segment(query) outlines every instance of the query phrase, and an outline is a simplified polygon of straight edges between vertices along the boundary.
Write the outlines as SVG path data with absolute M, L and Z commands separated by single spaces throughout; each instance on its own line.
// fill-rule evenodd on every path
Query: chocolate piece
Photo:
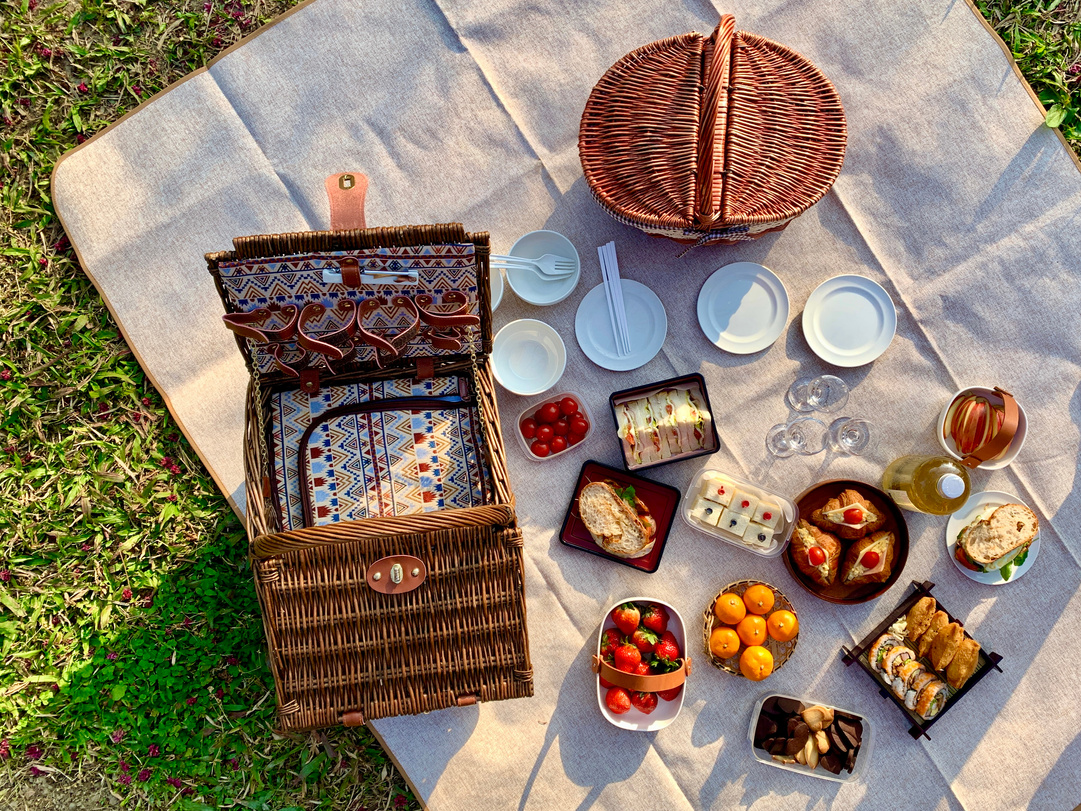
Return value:
M 839 775 L 843 766 L 842 758 L 834 751 L 829 751 L 820 758 L 820 763 L 826 770 L 835 775 Z
M 764 700 L 761 712 L 772 715 L 776 715 L 779 711 L 777 707 L 777 703 L 779 698 L 778 696 L 769 696 Z
M 810 737 L 810 729 L 806 724 L 800 721 L 791 735 L 787 743 L 786 750 L 787 755 L 794 756 L 800 751 L 804 749 Z
M 845 769 L 850 773 L 852 773 L 855 763 L 857 751 L 856 749 L 851 749 L 847 754 L 845 765 Z
M 803 711 L 804 705 L 800 702 L 796 700 L 782 697 L 777 697 L 776 705 L 780 711 L 791 715 L 795 715 Z
M 836 724 L 855 748 L 861 744 L 862 738 L 862 725 L 859 720 L 844 718 L 840 718 L 835 721 Z
M 776 738 L 773 744 L 768 751 L 773 755 L 785 755 L 788 741 L 784 738 Z
M 777 739 L 771 737 L 767 739 L 756 745 L 760 748 L 768 752 Z
M 762 741 L 768 738 L 772 738 L 777 734 L 778 726 L 774 720 L 765 715 L 760 715 L 756 724 L 755 741 Z
M 839 730 L 836 723 L 829 725 L 825 730 L 832 749 L 844 752 L 851 748 L 849 743 Z
M 788 719 L 786 727 L 787 727 L 787 733 L 790 738 L 793 735 L 797 726 L 802 723 L 802 719 L 797 716 L 795 716 Z

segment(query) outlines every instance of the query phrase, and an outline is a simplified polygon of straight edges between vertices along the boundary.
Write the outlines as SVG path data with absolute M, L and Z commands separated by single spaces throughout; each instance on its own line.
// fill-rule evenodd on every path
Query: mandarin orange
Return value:
M 748 611 L 753 614 L 763 615 L 771 611 L 774 605 L 775 599 L 772 589 L 763 584 L 758 584 L 750 586 L 746 589 L 743 595 L 743 600 Z
M 744 676 L 753 681 L 763 680 L 773 672 L 773 656 L 764 646 L 749 646 L 740 657 L 740 669 Z
M 714 614 L 718 620 L 729 625 L 736 625 L 746 616 L 747 610 L 741 595 L 729 592 L 719 596 L 714 604 L 713 609 Z
M 766 622 L 762 617 L 752 614 L 747 616 L 737 624 L 736 631 L 741 641 L 748 646 L 762 645 L 765 641 L 767 637 L 767 629 Z
M 798 631 L 798 621 L 795 614 L 787 610 L 778 610 L 769 615 L 766 622 L 769 635 L 774 639 L 780 642 L 787 642 L 794 638 Z
M 736 631 L 729 627 L 722 626 L 713 629 L 710 636 L 709 643 L 711 653 L 719 659 L 726 659 L 736 655 L 740 648 L 740 639 Z

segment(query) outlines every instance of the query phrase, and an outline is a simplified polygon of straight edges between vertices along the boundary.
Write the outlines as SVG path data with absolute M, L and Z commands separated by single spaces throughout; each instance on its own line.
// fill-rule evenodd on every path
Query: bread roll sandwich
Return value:
M 579 514 L 583 523 L 597 544 L 608 553 L 623 558 L 636 558 L 645 555 L 652 549 L 656 532 L 656 524 L 644 502 L 635 495 L 633 487 L 622 488 L 612 480 L 587 484 L 580 492 L 578 502 Z
M 845 489 L 839 496 L 828 501 L 822 507 L 811 514 L 810 519 L 819 528 L 832 533 L 845 540 L 857 540 L 876 531 L 882 527 L 886 520 L 885 511 L 874 506 L 865 496 L 853 489 Z
M 846 585 L 859 585 L 885 582 L 889 579 L 896 552 L 895 535 L 888 531 L 880 531 L 862 538 L 851 545 L 847 551 L 841 573 L 842 582 Z
M 1015 559 L 1027 549 L 1038 535 L 1039 525 L 1037 516 L 1026 506 L 1019 504 L 1006 504 L 997 508 L 988 517 L 979 519 L 965 527 L 958 536 L 955 557 L 962 566 L 977 572 L 990 572 L 1000 569 Z
M 837 538 L 819 529 L 805 520 L 800 519 L 791 538 L 791 557 L 801 572 L 821 586 L 828 586 L 833 583 L 838 571 L 843 547 Z

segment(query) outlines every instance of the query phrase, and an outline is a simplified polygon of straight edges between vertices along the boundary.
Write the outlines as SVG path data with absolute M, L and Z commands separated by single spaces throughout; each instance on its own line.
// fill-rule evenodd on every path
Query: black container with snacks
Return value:
M 992 651 L 985 651 L 981 645 L 976 666 L 971 675 L 959 689 L 946 685 L 947 697 L 941 711 L 930 720 L 926 720 L 911 709 L 887 686 L 885 680 L 869 662 L 868 650 L 899 619 L 906 616 L 912 607 L 923 597 L 931 597 L 934 584 L 928 581 L 921 583 L 912 580 L 914 591 L 900 605 L 854 648 L 841 647 L 842 660 L 846 666 L 857 663 L 878 686 L 881 695 L 896 704 L 912 723 L 908 733 L 914 738 L 929 737 L 927 730 L 953 708 L 961 698 L 993 669 L 1002 672 L 999 666 L 1002 656 Z M 963 622 L 957 619 L 936 599 L 937 609 L 946 613 L 950 622 L 957 622 L 963 626 Z M 924 657 L 918 660 L 930 666 L 930 661 Z M 904 644 L 911 648 L 909 641 L 905 638 Z
M 609 400 L 625 469 L 634 472 L 712 454 L 717 451 L 719 444 L 715 421 L 704 378 L 700 373 L 692 373 L 649 384 L 626 389 L 611 394 Z M 685 432 L 674 428 L 680 450 L 674 452 L 662 428 L 639 424 L 638 414 L 645 412 L 647 421 L 652 413 L 652 397 L 669 392 L 669 404 L 679 413 L 697 413 L 705 417 L 701 423 L 689 425 Z M 624 417 L 624 406 L 632 408 L 636 427 L 636 447 L 649 448 L 643 455 L 645 459 L 628 458 L 627 446 L 622 439 L 627 426 Z M 644 401 L 650 404 L 644 408 L 635 409 L 635 404 Z M 684 392 L 689 393 L 690 399 L 685 399 Z M 682 450 L 685 443 L 688 450 Z

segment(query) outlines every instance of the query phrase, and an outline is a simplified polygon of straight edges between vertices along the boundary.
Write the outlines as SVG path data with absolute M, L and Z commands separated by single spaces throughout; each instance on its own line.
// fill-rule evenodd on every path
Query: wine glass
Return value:
M 786 458 L 795 454 L 812 455 L 824 450 L 828 433 L 826 425 L 814 417 L 800 417 L 787 424 L 778 424 L 770 428 L 766 437 L 766 447 L 771 454 L 779 458 Z
M 861 418 L 841 417 L 832 422 L 829 427 L 830 447 L 836 452 L 847 455 L 860 455 L 868 447 L 871 437 L 871 423 Z
M 822 375 L 814 378 L 803 377 L 796 380 L 790 387 L 786 395 L 786 400 L 790 407 L 799 412 L 819 411 L 829 413 L 839 411 L 847 404 L 850 389 L 841 378 L 831 375 Z

